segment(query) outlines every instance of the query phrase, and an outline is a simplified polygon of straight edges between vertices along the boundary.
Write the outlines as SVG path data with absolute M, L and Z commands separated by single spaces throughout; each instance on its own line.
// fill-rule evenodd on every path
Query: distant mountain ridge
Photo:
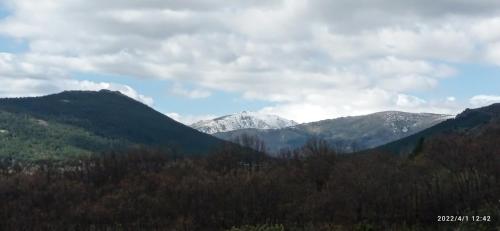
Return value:
M 213 148 L 226 142 L 186 126 L 141 103 L 118 92 L 106 90 L 96 91 L 67 91 L 57 94 L 40 97 L 12 98 L 0 99 L 0 112 L 4 112 L 0 122 L 5 127 L 15 121 L 19 126 L 0 129 L 6 131 L 0 141 L 6 143 L 15 141 L 19 147 L 19 150 L 7 153 L 12 156 L 19 152 L 31 153 L 27 158 L 41 158 L 62 152 L 61 150 L 80 150 L 84 153 L 109 150 L 116 147 L 123 148 L 133 145 L 142 145 L 154 148 L 167 148 L 176 150 L 181 154 L 190 154 L 197 155 L 206 153 Z M 35 136 L 40 142 L 32 142 L 35 146 L 30 145 L 22 140 L 29 138 L 28 131 L 34 130 L 38 132 L 39 136 Z M 28 121 L 43 121 L 41 126 Z M 30 151 L 22 150 L 27 147 L 31 147 Z M 5 150 L 0 155 L 6 155 Z M 19 120 L 24 117 L 28 118 L 25 120 Z M 54 138 L 59 137 L 59 142 Z M 43 142 L 42 146 L 37 144 Z M 60 142 L 61 138 L 65 142 Z
M 476 133 L 480 133 L 486 127 L 492 123 L 500 124 L 500 102 L 489 106 L 473 109 L 467 109 L 452 119 L 447 120 L 434 126 L 428 128 L 399 140 L 377 147 L 377 149 L 388 151 L 397 154 L 405 155 L 413 153 L 418 145 L 426 140 L 439 135 L 446 135 L 450 133 L 461 133 L 467 135 L 473 135 Z
M 238 137 L 244 134 L 256 137 L 265 142 L 270 152 L 275 153 L 282 149 L 292 149 L 302 146 L 308 140 L 314 137 L 326 140 L 333 147 L 342 152 L 353 152 L 368 149 L 394 141 L 421 131 L 453 117 L 450 115 L 446 115 L 426 113 L 412 113 L 393 111 L 386 111 L 360 116 L 354 116 L 325 120 L 297 125 L 280 129 L 267 130 L 257 129 L 243 129 L 227 132 L 215 133 L 214 136 L 227 140 L 234 140 Z
M 200 131 L 208 134 L 212 134 L 222 132 L 227 132 L 242 129 L 247 129 L 251 128 L 258 129 L 278 129 L 293 126 L 298 124 L 295 121 L 286 119 L 278 116 L 260 113 L 243 111 L 243 112 L 235 114 L 220 117 L 210 120 L 206 120 L 200 121 L 190 126 Z

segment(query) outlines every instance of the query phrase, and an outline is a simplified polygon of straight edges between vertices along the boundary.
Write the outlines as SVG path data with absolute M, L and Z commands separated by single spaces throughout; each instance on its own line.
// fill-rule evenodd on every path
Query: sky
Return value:
M 260 0 L 230 1 L 212 0 L 0 0 L 0 97 L 39 96 L 67 90 L 117 90 L 175 119 L 187 124 L 203 119 L 244 111 L 251 111 L 274 114 L 300 122 L 306 122 L 390 110 L 455 114 L 464 110 L 500 102 L 500 1 L 494 0 Z

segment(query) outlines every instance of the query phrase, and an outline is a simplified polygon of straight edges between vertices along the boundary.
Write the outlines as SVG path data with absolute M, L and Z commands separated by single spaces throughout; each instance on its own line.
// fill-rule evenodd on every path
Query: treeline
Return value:
M 495 125 L 474 134 L 451 134 L 422 141 L 412 155 L 405 157 L 376 152 L 345 155 L 336 154 L 323 140 L 311 140 L 301 149 L 283 152 L 280 158 L 271 158 L 260 152 L 224 147 L 203 158 L 185 158 L 161 151 L 138 149 L 123 153 L 106 153 L 60 165 L 54 162 L 41 162 L 27 166 L 6 158 L 0 162 L 0 230 L 434 230 L 452 229 L 469 230 L 498 230 L 500 211 L 500 127 Z M 438 222 L 438 216 L 469 216 L 469 222 Z M 243 142 L 263 150 L 262 143 L 245 137 Z M 472 222 L 470 216 L 490 216 L 490 222 Z

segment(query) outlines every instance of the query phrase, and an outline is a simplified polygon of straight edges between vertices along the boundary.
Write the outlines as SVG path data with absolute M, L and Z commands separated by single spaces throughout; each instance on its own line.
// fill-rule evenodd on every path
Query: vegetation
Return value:
M 295 126 L 278 129 L 241 129 L 230 131 L 215 133 L 215 136 L 225 140 L 233 140 L 238 137 L 245 134 L 257 137 L 265 142 L 270 153 L 277 153 L 282 149 L 292 149 L 302 147 L 310 138 L 317 137 L 323 139 L 340 152 L 347 152 L 351 153 L 376 147 L 411 135 L 444 121 L 449 116 L 436 114 L 420 113 L 409 113 L 393 111 L 385 111 L 366 115 L 358 116 L 343 117 L 301 124 Z
M 292 230 L 496 230 L 500 229 L 500 105 L 466 111 L 453 120 L 449 120 L 413 136 L 377 149 L 348 155 L 339 154 L 322 139 L 311 139 L 302 147 L 295 150 L 283 150 L 277 158 L 265 154 L 267 148 L 263 141 L 244 135 L 234 141 L 240 145 L 226 143 L 181 125 L 144 105 L 115 92 L 99 92 L 69 92 L 38 98 L 0 99 L 0 230 L 200 230 L 261 231 Z M 468 216 L 468 221 L 438 222 L 439 216 Z M 386 151 L 406 152 L 410 155 L 395 155 Z M 473 221 L 473 216 L 479 216 L 487 221 Z M 189 155 L 198 152 L 208 155 Z
M 103 90 L 98 92 L 86 91 L 70 91 L 52 95 L 40 97 L 14 98 L 0 99 L 0 110 L 3 114 L 0 118 L 0 125 L 5 127 L 9 126 L 11 133 L 16 136 L 11 139 L 4 140 L 0 132 L 0 142 L 9 146 L 7 152 L 0 152 L 3 156 L 13 154 L 9 151 L 18 147 L 24 147 L 20 156 L 25 159 L 58 159 L 67 155 L 69 159 L 78 154 L 110 150 L 116 147 L 124 148 L 134 144 L 158 148 L 169 149 L 192 155 L 203 154 L 216 147 L 223 144 L 223 141 L 197 131 L 179 123 L 143 104 L 125 96 L 120 93 Z M 3 131 L 9 129 L 0 127 Z
M 25 162 L 30 162 L 44 160 L 61 161 L 89 155 L 94 152 L 99 152 L 105 150 L 114 149 L 126 145 L 130 145 L 127 141 L 123 141 L 115 139 L 111 139 L 99 136 L 81 128 L 56 122 L 37 119 L 28 115 L 20 114 L 16 114 L 0 111 L 0 158 L 10 158 Z
M 8 159 L 0 162 L 0 230 L 234 230 L 489 230 L 499 229 L 500 207 L 500 127 L 498 121 L 487 125 L 473 135 L 457 132 L 423 140 L 418 151 L 409 158 L 378 152 L 338 156 L 323 140 L 312 140 L 298 150 L 281 152 L 281 158 L 272 158 L 260 153 L 229 146 L 218 149 L 206 157 L 182 158 L 171 152 L 139 149 L 123 152 L 112 152 L 80 159 L 63 165 L 45 162 L 22 166 Z M 469 222 L 437 222 L 438 216 L 468 215 Z M 490 216 L 490 222 L 474 222 L 470 220 L 472 216 Z M 249 146 L 262 144 L 246 137 L 240 140 Z
M 447 120 L 434 126 L 417 133 L 396 141 L 378 147 L 377 149 L 399 154 L 407 155 L 418 150 L 421 143 L 424 139 L 435 136 L 446 134 L 452 132 L 463 132 L 473 134 L 483 126 L 491 122 L 500 118 L 500 104 L 499 103 L 476 109 L 467 109 L 453 119 Z
M 284 231 L 285 229 L 283 225 L 259 225 L 253 226 L 248 225 L 238 228 L 234 227 L 228 231 Z

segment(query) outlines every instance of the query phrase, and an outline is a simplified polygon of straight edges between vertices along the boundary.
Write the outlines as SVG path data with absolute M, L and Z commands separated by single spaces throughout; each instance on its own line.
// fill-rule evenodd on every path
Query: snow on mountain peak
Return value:
M 437 114 L 427 113 L 412 113 L 396 111 L 386 111 L 375 113 L 375 115 L 381 116 L 385 120 L 384 125 L 392 129 L 394 133 L 407 133 L 415 128 L 421 127 L 423 123 L 436 123 L 455 117 L 450 115 Z
M 210 120 L 206 120 L 200 121 L 190 126 L 202 132 L 210 134 L 214 134 L 214 133 L 231 131 L 241 129 L 251 128 L 260 129 L 277 129 L 296 125 L 298 124 L 294 121 L 282 118 L 278 116 L 254 112 L 243 111 L 243 112 L 235 114 L 220 117 Z

